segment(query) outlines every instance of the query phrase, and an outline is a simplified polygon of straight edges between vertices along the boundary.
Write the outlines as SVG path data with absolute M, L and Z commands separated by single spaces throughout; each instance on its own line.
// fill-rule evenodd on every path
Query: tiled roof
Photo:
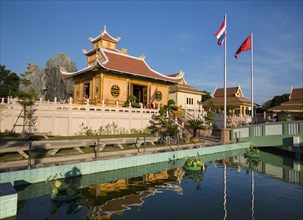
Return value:
M 291 92 L 290 99 L 291 100 L 302 100 L 303 102 L 303 88 L 293 88 Z
M 169 74 L 168 76 L 172 77 L 176 77 L 180 74 L 178 73 L 174 74 Z
M 88 51 L 84 50 L 81 51 L 86 55 L 89 55 L 95 53 L 96 53 L 97 48 L 92 48 L 92 49 Z
M 97 68 L 103 68 L 114 71 L 133 75 L 138 76 L 154 79 L 168 82 L 177 83 L 183 78 L 181 77 L 172 77 L 166 76 L 150 68 L 148 64 L 146 63 L 144 59 L 135 57 L 110 50 L 99 48 L 100 52 L 104 55 L 105 60 L 96 60 L 94 64 L 86 68 L 73 73 L 61 72 L 66 78 L 72 77 L 91 70 Z
M 227 95 L 225 96 L 230 97 L 236 96 L 235 95 L 237 92 L 239 88 L 240 87 L 229 87 L 231 88 L 226 88 Z M 224 97 L 224 88 L 220 88 L 216 89 L 216 90 L 213 96 L 216 97 Z
M 303 112 L 303 88 L 293 88 L 290 95 L 290 100 L 282 103 L 278 106 L 273 107 L 268 109 L 268 111 L 278 112 L 282 111 L 295 112 Z
M 236 105 L 234 106 L 243 105 L 251 105 L 251 101 L 247 99 L 240 97 L 227 97 L 226 102 L 227 105 Z M 206 104 L 212 103 L 214 105 L 218 105 L 223 106 L 224 104 L 224 97 L 216 97 L 207 100 L 203 102 L 203 105 L 208 105 Z
M 273 112 L 287 111 L 290 112 L 303 112 L 303 102 L 299 102 L 295 103 L 293 102 L 292 104 L 282 103 L 282 104 L 268 109 L 268 111 Z
M 294 112 L 303 112 L 303 88 L 295 88 L 291 90 L 290 99 L 289 101 L 281 103 L 282 104 L 268 109 L 268 111 L 277 112 L 283 111 Z
M 295 112 L 303 112 L 303 103 L 298 104 L 288 105 L 281 105 L 273 107 L 268 109 L 268 111 L 278 112 L 282 111 Z
M 172 92 L 181 91 L 195 93 L 201 95 L 205 95 L 206 93 L 206 92 L 199 90 L 193 87 L 187 85 L 177 84 L 175 85 L 171 85 L 170 87 L 170 91 Z
M 182 78 L 170 77 L 161 74 L 150 68 L 148 64 L 146 63 L 144 59 L 139 58 L 128 55 L 126 55 L 105 49 L 100 49 L 105 55 L 107 59 L 108 60 L 102 63 L 105 68 L 111 70 L 130 74 L 140 76 L 156 79 L 172 82 L 176 83 L 180 81 L 181 79 Z
M 105 25 L 103 32 L 96 37 L 94 38 L 90 38 L 90 40 L 93 44 L 94 43 L 99 40 L 102 39 L 116 43 L 121 39 L 119 38 L 115 38 L 113 37 L 107 32 L 106 27 Z
M 117 42 L 118 40 L 109 35 L 106 31 L 101 37 L 102 39 L 107 40 L 113 42 Z

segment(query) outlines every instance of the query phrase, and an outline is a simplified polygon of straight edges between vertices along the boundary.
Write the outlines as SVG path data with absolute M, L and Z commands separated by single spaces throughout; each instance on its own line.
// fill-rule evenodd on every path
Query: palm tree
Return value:
M 197 135 L 197 131 L 200 129 L 204 129 L 203 121 L 199 119 L 190 119 L 188 122 L 187 128 L 188 126 L 188 128 L 193 130 L 193 137 L 196 137 Z

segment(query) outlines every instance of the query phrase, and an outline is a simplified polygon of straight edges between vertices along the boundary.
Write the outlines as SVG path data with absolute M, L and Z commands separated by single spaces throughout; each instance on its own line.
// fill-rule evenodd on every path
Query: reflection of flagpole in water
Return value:
M 96 199 L 98 197 L 100 192 L 99 191 L 99 184 L 96 184 L 95 188 L 96 186 L 96 191 L 95 195 Z
M 223 176 L 224 186 L 224 200 L 223 204 L 224 210 L 224 220 L 226 219 L 227 215 L 227 210 L 226 206 L 227 200 L 226 185 L 226 166 L 225 162 L 223 162 L 224 166 Z
M 251 219 L 254 220 L 254 171 L 251 171 L 251 194 L 252 198 L 251 203 Z

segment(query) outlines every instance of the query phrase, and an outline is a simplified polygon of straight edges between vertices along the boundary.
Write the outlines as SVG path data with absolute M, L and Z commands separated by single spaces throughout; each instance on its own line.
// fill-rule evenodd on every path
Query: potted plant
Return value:
M 192 136 L 191 141 L 195 143 L 196 143 L 200 141 L 200 139 L 197 134 L 197 131 L 200 129 L 204 129 L 203 122 L 202 120 L 198 119 L 191 119 L 188 121 L 187 128 L 192 129 Z
M 58 179 L 53 181 L 51 187 L 52 185 L 51 197 L 53 200 L 63 202 L 69 202 L 74 200 L 80 197 L 80 192 L 78 189 L 77 190 L 73 184 L 67 184 L 62 182 L 62 181 Z
M 260 156 L 259 152 L 260 153 L 259 149 L 256 148 L 252 146 L 250 146 L 247 150 L 246 148 L 246 152 L 244 154 L 245 157 L 252 158 L 259 158 Z
M 140 108 L 141 106 L 137 101 L 137 97 L 134 95 L 129 95 L 127 100 L 123 105 L 123 107 L 129 107 L 129 105 L 130 103 L 132 107 L 136 108 Z
M 197 152 L 197 156 L 193 158 L 191 158 L 185 157 L 186 160 L 184 166 L 183 164 L 183 168 L 186 170 L 193 171 L 200 171 L 202 168 L 204 171 L 204 164 L 200 158 L 199 159 L 199 155 Z

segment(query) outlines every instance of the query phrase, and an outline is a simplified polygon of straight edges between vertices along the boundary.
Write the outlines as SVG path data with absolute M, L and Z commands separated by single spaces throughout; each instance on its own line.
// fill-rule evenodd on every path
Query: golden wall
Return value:
M 103 94 L 102 99 L 107 100 L 108 104 L 111 105 L 112 105 L 117 101 L 118 101 L 120 106 L 122 104 L 127 100 L 128 94 L 128 84 L 127 79 L 123 78 L 113 77 L 104 75 L 102 84 L 103 88 Z M 116 90 L 117 92 L 115 93 L 112 91 Z
M 103 99 L 107 106 L 114 106 L 117 100 L 120 106 L 126 102 L 129 95 L 133 94 L 133 90 L 134 86 L 138 86 L 142 88 L 146 91 L 146 105 L 152 103 L 154 108 L 161 106 L 166 105 L 169 99 L 169 89 L 168 85 L 159 83 L 154 83 L 147 81 L 136 79 L 126 78 L 123 74 L 119 75 L 111 75 L 110 73 L 97 72 L 93 73 L 88 73 L 74 80 L 74 103 L 86 103 L 84 91 L 84 84 L 89 84 L 89 100 L 91 104 L 101 104 Z

